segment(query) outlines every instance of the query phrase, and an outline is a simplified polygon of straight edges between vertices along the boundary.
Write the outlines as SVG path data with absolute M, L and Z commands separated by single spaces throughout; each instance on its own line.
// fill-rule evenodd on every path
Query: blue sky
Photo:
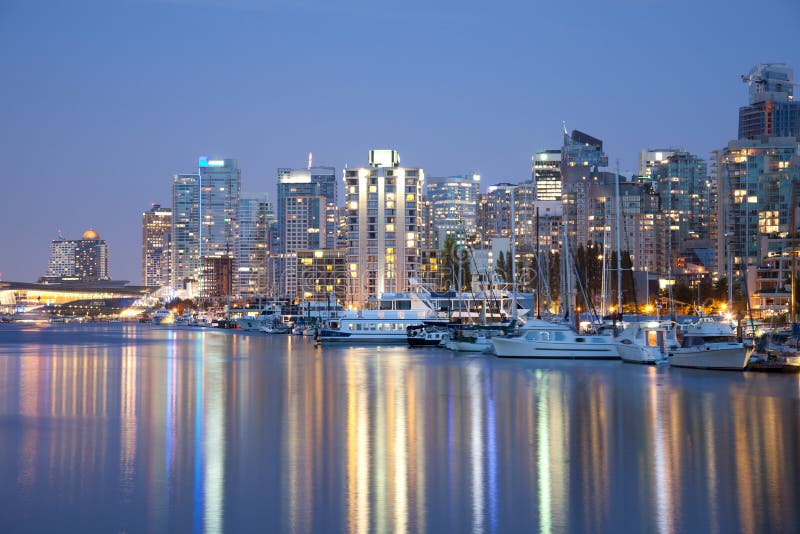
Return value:
M 238 158 L 243 175 L 243 190 L 274 192 L 276 167 L 303 167 L 309 150 L 319 164 L 363 166 L 370 148 L 397 147 L 404 164 L 423 167 L 429 176 L 478 171 L 486 184 L 527 179 L 532 151 L 559 147 L 562 122 L 603 139 L 612 162 L 619 158 L 622 171 L 634 171 L 638 150 L 650 146 L 681 146 L 705 157 L 736 136 L 737 108 L 746 101 L 746 87 L 738 78 L 758 62 L 787 62 L 800 72 L 800 3 L 795 0 L 732 1 L 580 0 L 559 2 L 383 1 L 130 0 L 76 1 L 5 0 L 0 5 L 0 151 L 3 158 L 0 212 L 0 271 L 4 280 L 31 281 L 45 273 L 51 239 L 60 231 L 73 238 L 92 226 L 110 243 L 112 277 L 140 281 L 141 212 L 155 202 L 170 205 L 171 175 L 195 170 L 198 155 Z

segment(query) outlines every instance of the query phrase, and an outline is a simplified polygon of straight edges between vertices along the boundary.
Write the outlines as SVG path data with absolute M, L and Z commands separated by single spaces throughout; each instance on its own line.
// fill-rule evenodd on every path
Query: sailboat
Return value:
M 611 336 L 599 335 L 584 335 L 577 332 L 566 323 L 554 323 L 538 319 L 528 321 L 519 329 L 519 335 L 511 337 L 496 337 L 491 340 L 496 355 L 500 357 L 531 358 L 564 359 L 619 359 L 619 353 L 615 339 Z M 564 227 L 564 269 L 565 279 L 564 306 L 567 311 L 567 319 L 574 316 L 574 305 L 571 301 L 572 291 L 571 271 L 572 267 L 569 258 L 569 246 L 566 233 L 566 227 Z

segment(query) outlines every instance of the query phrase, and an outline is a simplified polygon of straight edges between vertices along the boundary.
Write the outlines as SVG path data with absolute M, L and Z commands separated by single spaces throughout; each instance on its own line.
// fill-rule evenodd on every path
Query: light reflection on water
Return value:
M 454 531 L 496 532 L 525 531 L 790 532 L 800 529 L 799 381 L 797 376 L 710 372 L 598 362 L 506 361 L 489 356 L 461 357 L 437 349 L 373 348 L 317 348 L 306 339 L 127 325 L 62 327 L 23 331 L 3 325 L 0 334 L 0 531 L 347 531 L 351 532 Z

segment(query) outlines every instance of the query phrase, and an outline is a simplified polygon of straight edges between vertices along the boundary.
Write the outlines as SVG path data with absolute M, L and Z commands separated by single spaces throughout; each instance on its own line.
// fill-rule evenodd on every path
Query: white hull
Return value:
M 663 354 L 658 347 L 645 347 L 633 344 L 629 345 L 618 344 L 618 349 L 620 357 L 623 361 L 631 363 L 652 364 L 666 362 L 667 358 L 666 354 Z
M 363 333 L 353 334 L 349 336 L 327 336 L 321 333 L 317 339 L 320 344 L 407 344 L 407 336 L 405 333 L 391 334 L 383 334 L 377 333 L 373 334 L 367 333 Z
M 521 338 L 492 338 L 495 354 L 500 357 L 565 359 L 619 359 L 620 355 L 616 345 L 611 338 L 586 336 L 587 342 L 563 341 L 534 341 Z
M 670 352 L 669 361 L 671 366 L 680 367 L 711 369 L 738 370 L 744 370 L 748 362 L 749 357 L 748 352 L 743 346 L 739 346 L 728 348 L 717 348 L 707 349 L 701 346 L 699 350 L 695 349 L 676 349 Z
M 235 320 L 234 323 L 237 324 L 238 328 L 244 331 L 260 331 L 263 326 L 265 326 L 265 323 L 257 319 L 247 319 L 241 318 Z
M 492 344 L 489 340 L 473 342 L 465 341 L 456 341 L 452 340 L 445 343 L 445 347 L 450 350 L 460 352 L 483 352 L 491 348 Z

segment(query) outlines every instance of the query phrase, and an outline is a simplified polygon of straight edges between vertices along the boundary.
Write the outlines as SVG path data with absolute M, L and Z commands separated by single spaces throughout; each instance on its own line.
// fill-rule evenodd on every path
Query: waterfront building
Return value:
M 174 175 L 172 192 L 173 202 L 171 286 L 177 290 L 189 290 L 188 296 L 194 296 L 192 288 L 199 282 L 201 287 L 210 285 L 200 279 L 202 272 L 211 272 L 203 266 L 203 259 L 209 257 L 226 257 L 233 258 L 237 250 L 237 232 L 241 183 L 241 172 L 235 159 L 212 159 L 200 157 L 198 173 Z
M 238 223 L 238 249 L 236 255 L 237 266 L 234 277 L 234 293 L 244 299 L 252 299 L 262 297 L 267 293 L 267 264 L 269 245 L 268 241 L 270 236 L 269 227 L 276 221 L 273 207 L 266 193 L 242 193 L 240 197 Z
M 335 167 L 310 167 L 305 169 L 278 168 L 277 220 L 278 224 L 279 240 L 271 257 L 272 268 L 276 274 L 277 287 L 274 291 L 279 295 L 291 296 L 297 294 L 297 251 L 330 247 L 335 245 L 337 225 L 337 193 Z
M 421 168 L 401 167 L 397 150 L 371 150 L 369 154 L 369 167 L 346 169 L 344 175 L 348 224 L 348 269 L 356 304 L 388 291 L 405 291 L 409 289 L 409 280 L 418 275 L 421 220 L 422 187 L 424 182 L 424 172 Z
M 234 266 L 235 261 L 232 255 L 220 254 L 222 255 L 206 256 L 202 257 L 202 270 L 200 280 L 200 297 L 206 299 L 220 299 L 233 296 Z
M 319 248 L 314 250 L 299 250 L 295 251 L 297 264 L 297 291 L 295 295 L 298 302 L 330 302 L 330 296 L 334 297 L 335 302 L 344 306 L 351 304 L 347 273 L 347 249 L 338 249 Z
M 477 205 L 477 226 L 480 237 L 479 248 L 489 247 L 493 238 L 510 236 L 511 198 L 511 190 L 516 185 L 504 182 L 488 187 L 486 193 L 479 195 Z
M 161 287 L 170 285 L 171 250 L 172 210 L 154 203 L 149 210 L 142 213 L 142 284 L 146 286 L 154 286 Z
M 563 213 L 568 235 L 573 245 L 586 244 L 590 238 L 587 232 L 588 210 L 587 204 L 591 198 L 588 192 L 590 185 L 596 181 L 600 169 L 608 166 L 608 157 L 603 151 L 603 141 L 577 130 L 568 135 L 565 129 L 562 149 L 561 164 Z
M 51 280 L 90 281 L 109 280 L 108 265 L 108 247 L 106 242 L 100 238 L 99 234 L 90 228 L 77 240 L 70 240 L 61 238 L 51 241 L 51 252 L 47 274 L 44 279 Z
M 800 102 L 793 101 L 793 70 L 784 63 L 757 64 L 749 73 L 741 78 L 749 85 L 749 105 L 739 108 L 739 118 L 738 139 L 756 139 L 763 136 L 778 137 L 800 137 Z
M 425 182 L 426 190 L 425 200 L 430 202 L 430 218 L 436 238 L 433 248 L 440 248 L 444 246 L 445 239 L 449 236 L 453 236 L 458 243 L 465 243 L 469 237 L 474 235 L 477 230 L 476 210 L 477 206 L 477 196 L 480 191 L 480 174 L 465 174 L 442 177 L 428 177 Z
M 650 167 L 652 184 L 660 199 L 662 213 L 667 219 L 665 226 L 667 233 L 667 261 L 674 266 L 677 256 L 684 256 L 702 240 L 706 248 L 710 237 L 709 222 L 709 212 L 711 204 L 711 194 L 706 162 L 702 158 L 684 151 L 676 151 Z M 707 263 L 706 268 L 712 267 Z
M 716 153 L 715 178 L 719 187 L 718 217 L 720 228 L 717 234 L 717 257 L 727 259 L 716 267 L 725 273 L 731 272 L 736 276 L 743 276 L 747 266 L 757 266 L 765 256 L 782 251 L 781 238 L 785 239 L 793 233 L 793 226 L 799 222 L 791 207 L 798 204 L 800 177 L 800 141 L 795 137 L 762 137 L 758 139 L 745 139 L 728 142 L 728 146 Z
M 562 195 L 561 154 L 561 150 L 557 149 L 538 152 L 532 157 L 532 181 L 535 186 L 535 201 L 561 201 Z

